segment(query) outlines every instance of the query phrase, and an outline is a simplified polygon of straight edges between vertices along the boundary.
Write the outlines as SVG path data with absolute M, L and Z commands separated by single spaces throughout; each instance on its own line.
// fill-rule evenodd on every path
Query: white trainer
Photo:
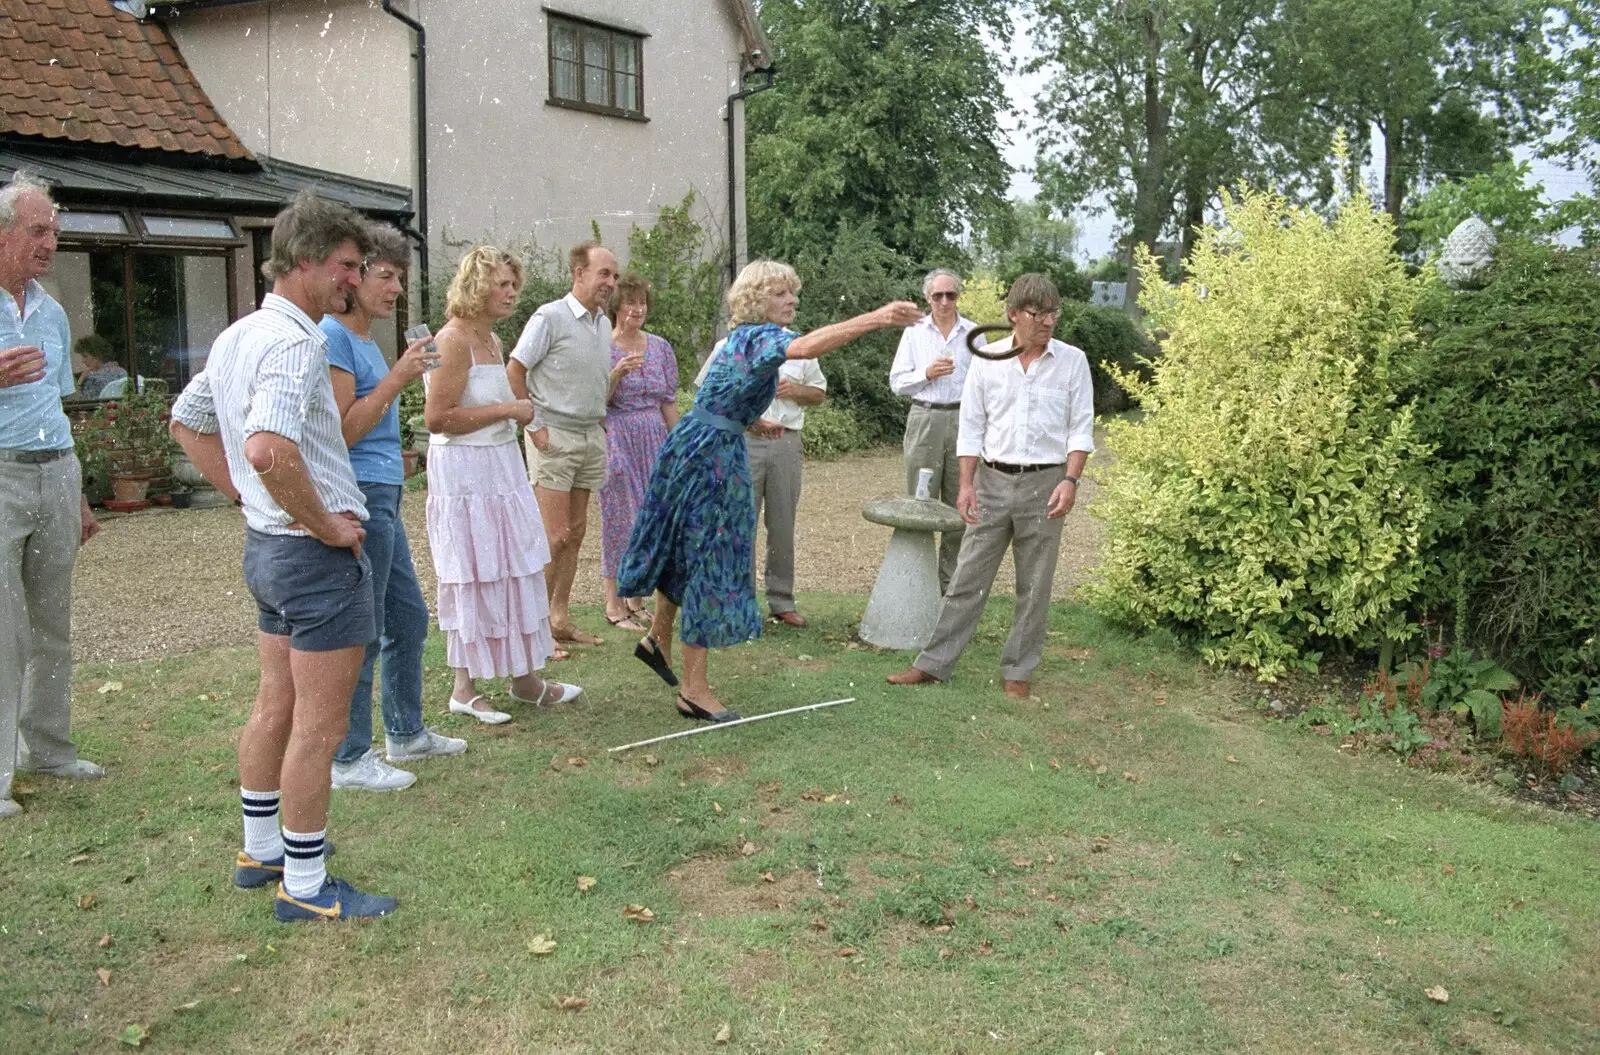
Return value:
M 22 807 L 12 799 L 6 798 L 0 800 L 0 818 L 15 816 L 22 814 Z
M 353 763 L 334 762 L 332 766 L 332 787 L 379 791 L 401 790 L 412 785 L 417 779 L 415 774 L 392 767 L 379 758 L 375 751 L 370 750 Z
M 71 761 L 52 766 L 28 770 L 30 772 L 66 779 L 98 779 L 104 776 L 105 770 L 95 763 L 81 759 Z
M 462 754 L 468 747 L 466 739 L 449 737 L 439 734 L 431 728 L 427 728 L 413 737 L 398 739 L 386 735 L 386 755 L 389 762 L 406 762 Z
M 467 701 L 461 701 L 452 696 L 449 701 L 449 709 L 452 713 L 468 715 L 485 724 L 496 725 L 511 721 L 511 715 L 505 712 L 493 709 L 487 710 L 478 710 L 473 705 L 484 698 L 480 693 Z

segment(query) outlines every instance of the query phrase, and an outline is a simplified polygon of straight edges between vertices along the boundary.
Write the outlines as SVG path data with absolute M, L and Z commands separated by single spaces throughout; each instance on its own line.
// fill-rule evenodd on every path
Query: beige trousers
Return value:
M 69 738 L 72 665 L 70 638 L 72 576 L 81 533 L 80 466 L 71 454 L 40 464 L 17 463 L 0 457 L 0 798 L 10 798 L 15 770 L 45 768 L 73 761 L 77 753 Z
M 795 527 L 803 480 L 803 449 L 801 431 L 789 429 L 777 440 L 746 435 L 757 520 L 761 519 L 764 506 L 767 533 L 764 572 L 765 596 L 770 613 L 775 615 L 796 610 L 794 595 Z
M 920 469 L 929 468 L 933 470 L 929 494 L 933 498 L 954 506 L 958 491 L 960 478 L 956 447 L 960 410 L 955 408 L 935 410 L 914 403 L 908 414 L 903 444 L 908 494 L 914 494 Z M 941 532 L 939 544 L 939 583 L 941 593 L 945 592 L 957 563 L 963 531 Z
M 1028 681 L 1041 659 L 1047 628 L 1049 602 L 1065 518 L 1047 519 L 1048 498 L 1063 477 L 1057 468 L 1009 476 L 979 463 L 975 483 L 980 521 L 965 530 L 957 566 L 943 601 L 933 638 L 913 663 L 916 668 L 941 680 L 948 680 L 982 616 L 995 577 L 1008 546 L 1013 552 L 1016 570 L 1016 600 L 1013 624 L 1001 654 L 1001 675 L 1006 680 Z

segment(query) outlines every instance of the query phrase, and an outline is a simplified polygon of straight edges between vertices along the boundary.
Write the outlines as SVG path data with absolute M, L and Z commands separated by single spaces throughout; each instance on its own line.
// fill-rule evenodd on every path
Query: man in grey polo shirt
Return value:
M 274 221 L 270 257 L 262 269 L 274 283 L 261 308 L 231 325 L 213 344 L 205 371 L 193 379 L 173 408 L 172 432 L 201 473 L 223 493 L 240 495 L 248 527 L 244 551 L 244 579 L 258 605 L 258 655 L 262 673 L 256 701 L 238 745 L 245 846 L 236 859 L 234 884 L 251 889 L 278 881 L 274 915 L 282 922 L 384 916 L 396 909 L 395 899 L 365 894 L 325 872 L 325 841 L 332 757 L 347 731 L 350 701 L 368 643 L 376 637 L 371 565 L 362 550 L 367 511 L 349 459 L 326 357 L 327 339 L 316 323 L 325 313 L 342 310 L 361 279 L 362 258 L 370 246 L 365 220 L 350 210 L 305 192 Z
M 0 425 L 0 819 L 22 812 L 10 795 L 16 768 L 72 778 L 98 778 L 104 770 L 78 757 L 69 736 L 72 669 L 70 635 L 71 583 L 77 549 L 100 529 L 81 493 L 80 472 L 61 399 L 73 393 L 69 324 L 65 312 L 37 281 L 51 266 L 58 237 L 57 210 L 45 186 L 18 172 L 0 191 Z
M 1064 518 L 1075 503 L 1079 479 L 1093 446 L 1093 384 L 1086 356 L 1080 349 L 1051 338 L 1059 313 L 1059 293 L 1047 277 L 1032 273 L 1019 276 L 1008 293 L 1007 312 L 1014 334 L 994 348 L 998 351 L 1021 345 L 1021 354 L 1003 361 L 974 360 L 962 394 L 957 450 L 961 476 L 956 508 L 968 526 L 932 639 L 908 670 L 887 677 L 891 684 L 911 685 L 948 680 L 978 624 L 1006 549 L 1012 549 L 1017 572 L 1014 622 L 1000 658 L 1006 696 L 1027 698 L 1032 674 L 1041 658 Z
M 546 574 L 552 636 L 559 642 L 596 645 L 602 640 L 572 625 L 569 611 L 570 597 L 586 528 L 590 494 L 605 484 L 607 447 L 603 423 L 609 391 L 611 324 L 602 309 L 614 291 L 619 270 L 615 256 L 595 242 L 584 242 L 569 251 L 572 290 L 560 300 L 542 305 L 529 319 L 508 361 L 507 372 L 514 397 L 533 401 L 544 426 L 524 432 L 530 471 L 551 554 Z
M 965 339 L 976 324 L 959 314 L 956 303 L 962 289 L 961 276 L 947 269 L 936 269 L 926 276 L 922 289 L 931 313 L 904 331 L 891 367 L 889 382 L 895 394 L 911 398 L 903 444 L 908 493 L 914 492 L 921 468 L 933 469 L 929 497 L 948 502 L 954 498 L 961 477 L 956 450 L 961 394 L 972 358 Z M 946 588 L 955 567 L 963 532 L 941 533 L 938 570 L 941 594 Z

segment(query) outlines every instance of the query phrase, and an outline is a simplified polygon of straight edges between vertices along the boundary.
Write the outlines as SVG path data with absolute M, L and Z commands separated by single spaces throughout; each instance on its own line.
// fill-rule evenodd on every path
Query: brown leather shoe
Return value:
M 773 618 L 778 621 L 790 626 L 798 628 L 805 628 L 808 624 L 807 620 L 797 612 L 793 611 L 786 611 L 788 612 L 776 613 Z
M 939 679 L 917 668 L 913 667 L 905 671 L 887 676 L 887 680 L 890 684 L 906 686 L 931 683 L 938 683 Z
M 1030 695 L 1030 683 L 1025 680 L 1004 680 L 1004 691 L 1007 696 L 1014 699 L 1027 699 Z

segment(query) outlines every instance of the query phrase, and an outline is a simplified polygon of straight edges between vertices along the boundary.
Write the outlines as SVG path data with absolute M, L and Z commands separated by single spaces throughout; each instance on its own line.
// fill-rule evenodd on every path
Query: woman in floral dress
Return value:
M 676 401 L 678 371 L 675 351 L 666 339 L 642 330 L 654 301 L 649 282 L 631 271 L 620 278 L 608 309 L 612 322 L 612 367 L 605 425 L 608 453 L 606 480 L 599 493 L 602 524 L 602 573 L 607 621 L 623 630 L 642 632 L 646 628 L 634 619 L 645 618 L 639 598 L 620 598 L 617 591 L 616 577 L 661 446 L 679 417 Z
M 699 391 L 694 407 L 673 429 L 662 448 L 618 574 L 617 591 L 624 596 L 657 595 L 651 628 L 634 653 L 671 685 L 679 685 L 669 660 L 674 626 L 681 607 L 685 675 L 676 706 L 685 718 L 722 722 L 739 718 L 721 705 L 707 682 L 708 650 L 737 644 L 760 636 L 761 620 L 753 579 L 754 506 L 744 432 L 774 398 L 779 367 L 785 359 L 814 358 L 879 329 L 910 326 L 922 316 L 918 306 L 902 300 L 800 337 L 784 327 L 793 321 L 800 281 L 789 265 L 756 260 L 743 270 L 728 293 L 732 332 Z

